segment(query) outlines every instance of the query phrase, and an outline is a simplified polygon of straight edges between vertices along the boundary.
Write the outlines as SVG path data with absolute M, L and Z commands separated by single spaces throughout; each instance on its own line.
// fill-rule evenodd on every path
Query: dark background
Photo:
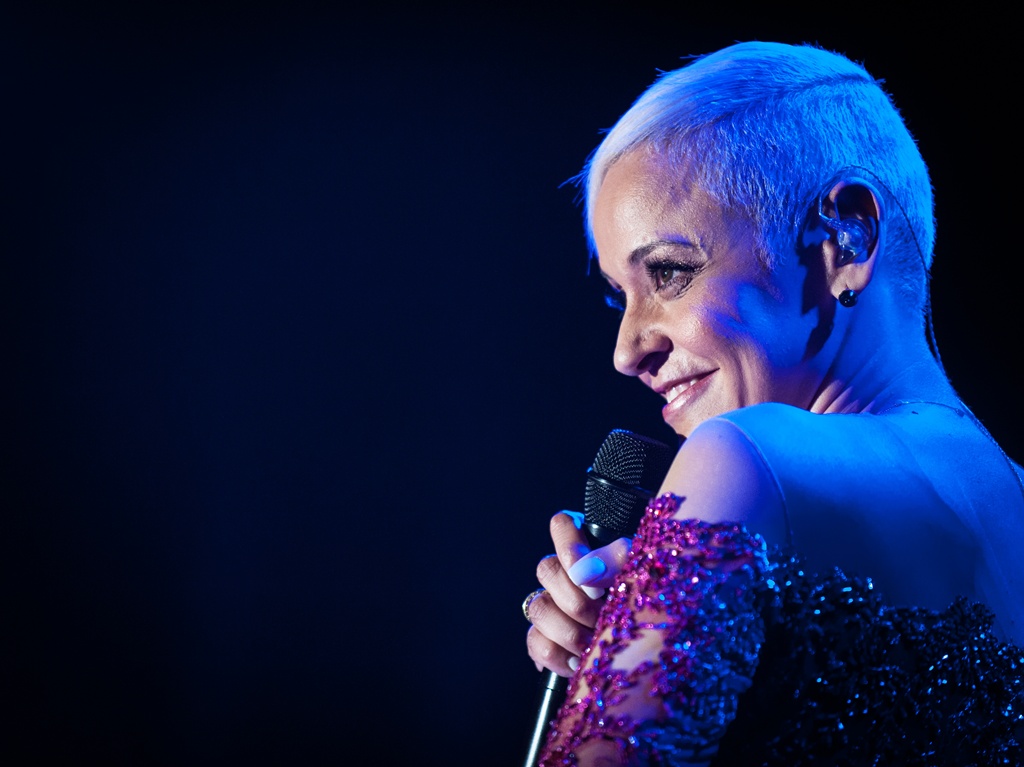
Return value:
M 547 520 L 557 509 L 581 507 L 585 471 L 608 430 L 624 427 L 668 442 L 655 397 L 611 368 L 616 315 L 602 307 L 597 279 L 585 275 L 586 250 L 571 178 L 599 138 L 661 69 L 742 38 L 817 42 L 861 60 L 892 89 L 934 172 L 939 222 L 934 294 L 936 334 L 952 381 L 1011 454 L 1021 460 L 1019 207 L 1009 186 L 1018 159 L 1006 109 L 1019 73 L 991 21 L 961 14 L 903 23 L 823 5 L 817 14 L 756 20 L 732 8 L 697 20 L 676 6 L 635 4 L 630 11 L 445 5 L 344 12 L 330 3 L 66 8 L 41 1 L 28 10 L 0 12 L 3 153 L 2 188 L 5 417 L 3 470 L 5 517 L 4 695 L 17 711 L 2 742 L 30 764 L 48 758 L 115 765 L 287 764 L 376 764 L 519 765 L 532 716 L 538 675 L 526 655 L 520 601 L 534 586 L 534 563 L 548 551 Z

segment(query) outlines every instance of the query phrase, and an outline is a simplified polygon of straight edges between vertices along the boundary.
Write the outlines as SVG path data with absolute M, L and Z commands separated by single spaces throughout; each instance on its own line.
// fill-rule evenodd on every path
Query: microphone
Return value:
M 619 538 L 634 535 L 649 501 L 656 493 L 677 451 L 661 442 L 621 429 L 614 429 L 605 439 L 587 473 L 585 493 L 583 529 L 592 549 L 606 545 Z M 535 767 L 550 724 L 565 696 L 569 680 L 550 670 L 544 674 L 538 698 L 538 710 L 523 767 Z

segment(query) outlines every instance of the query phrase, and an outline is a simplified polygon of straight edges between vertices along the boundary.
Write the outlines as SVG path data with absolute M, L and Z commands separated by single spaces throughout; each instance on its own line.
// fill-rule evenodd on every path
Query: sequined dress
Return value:
M 887 605 L 870 581 L 835 571 L 822 577 L 806 571 L 798 557 L 778 549 L 767 550 L 762 540 L 741 527 L 672 519 L 680 499 L 667 494 L 652 501 L 638 531 L 626 568 L 602 610 L 593 652 L 586 652 L 540 758 L 543 767 L 578 764 L 576 750 L 595 740 L 613 748 L 619 764 L 718 767 L 828 765 L 836 767 L 886 766 L 959 767 L 1024 764 L 1024 654 L 1019 647 L 1001 642 L 991 632 L 992 615 L 984 606 L 961 599 L 942 612 Z M 657 647 L 657 661 L 631 662 L 629 646 Z

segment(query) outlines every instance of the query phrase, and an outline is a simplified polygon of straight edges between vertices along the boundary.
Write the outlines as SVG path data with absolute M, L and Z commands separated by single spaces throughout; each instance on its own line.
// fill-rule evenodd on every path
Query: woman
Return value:
M 958 397 L 931 345 L 928 288 L 934 234 L 932 190 L 927 167 L 891 99 L 861 65 L 816 47 L 753 42 L 730 46 L 660 77 L 610 131 L 581 174 L 590 244 L 622 316 L 614 365 L 664 396 L 663 418 L 684 441 L 636 536 L 588 553 L 578 516 L 559 513 L 550 524 L 556 553 L 537 566 L 541 590 L 527 604 L 529 654 L 538 666 L 572 678 L 567 699 L 549 735 L 542 764 L 683 764 L 914 763 L 1000 763 L 1020 756 L 1021 686 L 1018 669 L 1024 637 L 1024 566 L 1016 548 L 1024 538 L 1024 470 L 1010 459 Z

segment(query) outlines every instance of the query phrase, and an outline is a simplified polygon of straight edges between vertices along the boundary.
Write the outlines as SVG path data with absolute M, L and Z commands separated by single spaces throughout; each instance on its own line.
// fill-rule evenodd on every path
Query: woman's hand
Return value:
M 537 568 L 537 578 L 544 591 L 529 603 L 528 614 L 532 625 L 527 634 L 528 652 L 538 669 L 548 668 L 562 676 L 571 676 L 579 664 L 579 657 L 593 639 L 593 633 L 606 589 L 611 586 L 624 564 L 629 550 L 630 539 L 621 538 L 603 547 L 591 551 L 583 529 L 583 515 L 577 512 L 563 511 L 553 516 L 550 523 L 550 531 L 556 552 L 541 560 Z

